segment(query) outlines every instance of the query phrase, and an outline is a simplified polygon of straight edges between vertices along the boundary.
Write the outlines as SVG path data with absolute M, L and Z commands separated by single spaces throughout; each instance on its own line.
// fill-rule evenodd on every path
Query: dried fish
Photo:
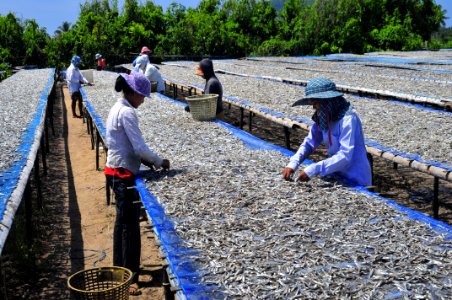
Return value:
M 315 179 L 300 185 L 282 180 L 279 172 L 288 160 L 277 151 L 252 151 L 216 122 L 196 122 L 177 105 L 153 95 L 137 111 L 144 138 L 156 152 L 172 161 L 173 173 L 147 173 L 148 189 L 157 196 L 166 213 L 176 224 L 176 234 L 199 253 L 194 259 L 198 268 L 204 272 L 204 284 L 216 284 L 210 298 L 247 299 L 381 299 L 424 298 L 447 299 L 452 297 L 452 239 L 435 231 L 424 223 L 410 219 L 377 199 L 341 186 L 333 181 Z M 86 88 L 88 97 L 104 122 L 117 96 L 113 91 L 115 74 L 94 71 L 96 86 Z
M 23 141 L 23 134 L 36 113 L 38 104 L 41 98 L 41 95 L 44 90 L 51 75 L 50 69 L 39 69 L 37 70 L 23 70 L 6 79 L 0 83 L 0 97 L 1 101 L 0 112 L 0 118 L 2 121 L 2 126 L 0 126 L 0 139 L 1 143 L 0 160 L 0 174 L 6 170 L 19 158 L 18 147 Z

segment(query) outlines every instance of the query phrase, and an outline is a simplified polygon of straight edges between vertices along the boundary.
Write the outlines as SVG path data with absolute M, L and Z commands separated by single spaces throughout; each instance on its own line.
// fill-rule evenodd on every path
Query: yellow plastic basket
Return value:
M 189 96 L 185 98 L 189 106 L 193 119 L 201 121 L 213 120 L 216 116 L 217 102 L 218 94 L 204 94 L 200 95 Z
M 70 276 L 67 281 L 68 288 L 69 288 L 74 299 L 87 300 L 120 300 L 129 299 L 129 288 L 132 276 L 132 272 L 128 269 L 114 266 L 112 267 L 102 267 L 83 270 L 76 273 Z

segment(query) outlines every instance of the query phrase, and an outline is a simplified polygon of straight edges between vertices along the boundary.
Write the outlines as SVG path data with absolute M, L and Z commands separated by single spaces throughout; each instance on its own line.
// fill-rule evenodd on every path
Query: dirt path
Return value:
M 91 140 L 81 119 L 72 118 L 70 98 L 66 87 L 63 87 L 64 101 L 58 88 L 55 106 L 55 136 L 50 138 L 50 152 L 47 157 L 48 174 L 42 177 L 43 203 L 43 211 L 35 210 L 34 217 L 35 244 L 31 250 L 24 250 L 24 242 L 21 238 L 20 221 L 21 211 L 18 212 L 15 222 L 18 229 L 11 231 L 3 253 L 1 281 L 0 299 L 69 299 L 70 295 L 66 285 L 67 278 L 72 274 L 85 268 L 108 266 L 112 265 L 112 242 L 115 213 L 114 203 L 107 207 L 105 192 L 105 178 L 102 170 L 95 170 L 95 151 L 91 149 Z M 164 299 L 164 292 L 162 286 L 163 273 L 160 258 L 147 222 L 141 223 L 142 233 L 142 256 L 141 263 L 145 266 L 139 280 L 143 294 L 132 299 Z M 101 169 L 106 158 L 101 157 Z

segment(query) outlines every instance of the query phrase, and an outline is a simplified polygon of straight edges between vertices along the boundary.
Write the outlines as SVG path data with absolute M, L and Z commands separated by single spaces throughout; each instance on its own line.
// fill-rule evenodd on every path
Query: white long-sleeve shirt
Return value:
M 146 68 L 149 63 L 150 63 L 148 55 L 144 54 L 141 54 L 137 57 L 135 67 L 134 66 L 134 71 L 143 73 L 144 74 Z
M 109 113 L 106 126 L 107 131 L 106 136 L 108 151 L 106 167 L 115 168 L 122 167 L 134 174 L 138 173 L 141 163 L 141 159 L 145 160 L 154 164 L 157 168 L 161 167 L 163 160 L 148 147 L 143 139 L 141 131 L 138 125 L 138 118 L 134 109 L 126 99 L 119 99 L 111 109 Z
M 296 170 L 301 163 L 324 141 L 327 148 L 328 158 L 324 160 L 312 164 L 303 169 L 309 177 L 330 175 L 336 172 L 360 185 L 367 186 L 372 185 L 371 170 L 367 157 L 361 120 L 354 112 L 345 116 L 340 120 L 330 124 L 330 129 L 332 145 L 329 144 L 328 130 L 324 130 L 318 129 L 317 136 L 315 136 L 316 126 L 312 126 L 311 130 L 296 153 L 291 158 L 287 167 Z
M 160 72 L 155 66 L 150 63 L 148 63 L 145 71 L 145 75 L 147 79 L 151 82 L 152 81 L 156 81 L 157 83 L 157 92 L 163 92 L 165 89 L 165 87 L 163 79 Z
M 69 91 L 71 95 L 75 92 L 80 90 L 81 85 L 81 81 L 85 83 L 86 85 L 89 81 L 81 74 L 80 70 L 71 63 L 70 67 L 67 69 L 66 74 L 66 79 Z

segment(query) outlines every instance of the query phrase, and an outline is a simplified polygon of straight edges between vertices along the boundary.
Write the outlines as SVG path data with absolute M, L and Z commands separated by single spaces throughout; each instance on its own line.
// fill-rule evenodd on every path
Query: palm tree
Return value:
M 64 21 L 57 29 L 54 33 L 56 36 L 67 32 L 70 30 L 71 25 L 72 24 L 66 21 Z

